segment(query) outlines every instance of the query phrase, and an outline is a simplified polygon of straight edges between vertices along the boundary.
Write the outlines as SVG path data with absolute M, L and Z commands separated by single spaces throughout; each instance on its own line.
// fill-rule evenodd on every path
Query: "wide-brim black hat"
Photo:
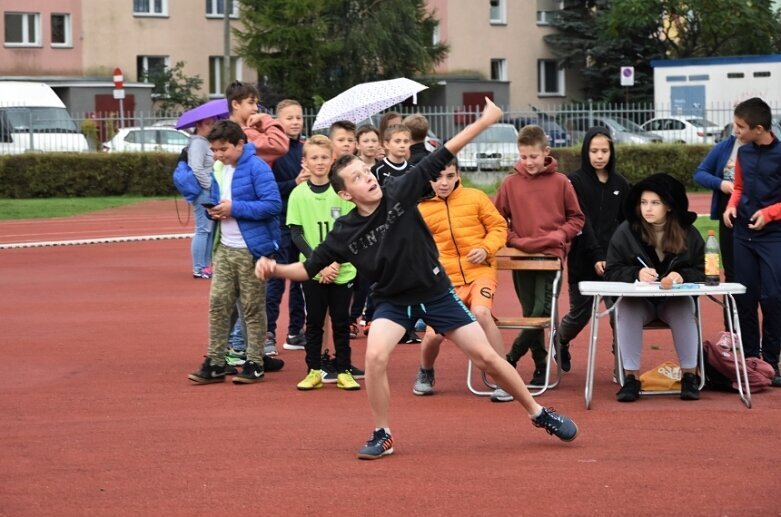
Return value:
M 683 227 L 691 226 L 697 220 L 697 214 L 688 210 L 689 204 L 684 185 L 678 180 L 666 173 L 657 173 L 643 179 L 631 188 L 625 202 L 625 217 L 631 221 L 638 219 L 635 210 L 643 192 L 648 191 L 656 193 L 665 204 L 670 208 L 672 213 Z

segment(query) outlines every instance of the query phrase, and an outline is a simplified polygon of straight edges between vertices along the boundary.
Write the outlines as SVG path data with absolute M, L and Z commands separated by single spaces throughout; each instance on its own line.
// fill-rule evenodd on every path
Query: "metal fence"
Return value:
M 656 142 L 713 144 L 729 133 L 734 105 L 713 105 L 698 109 L 648 104 L 619 104 L 585 103 L 541 108 L 506 108 L 503 122 L 511 124 L 518 130 L 531 123 L 542 126 L 549 138 L 552 147 L 579 145 L 587 129 L 595 125 L 607 126 L 618 144 L 638 144 Z M 117 113 L 68 113 L 63 110 L 4 105 L 0 101 L 0 155 L 31 151 L 98 151 L 115 150 L 138 151 L 176 151 L 186 134 L 175 135 L 172 129 L 181 112 L 162 113 L 128 112 L 121 116 Z M 399 106 L 394 109 L 403 116 L 417 112 L 427 117 L 432 132 L 444 142 L 478 117 L 481 109 L 466 107 Z M 316 117 L 316 110 L 305 110 L 305 135 L 312 135 L 311 127 Z M 781 105 L 774 105 L 773 109 L 778 121 Z M 380 114 L 366 121 L 378 125 Z M 484 149 L 494 142 L 483 142 Z M 776 124 L 774 130 L 779 134 L 781 130 Z

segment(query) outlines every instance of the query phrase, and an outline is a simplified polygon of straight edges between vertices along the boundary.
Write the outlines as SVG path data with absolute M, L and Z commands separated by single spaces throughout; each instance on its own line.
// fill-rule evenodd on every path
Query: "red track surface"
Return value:
M 626 406 L 615 403 L 608 325 L 602 324 L 593 410 L 585 411 L 583 400 L 587 330 L 574 342 L 572 373 L 539 400 L 573 416 L 581 427 L 578 439 L 567 445 L 531 426 L 517 404 L 495 404 L 467 393 L 464 382 L 465 358 L 449 345 L 437 364 L 437 395 L 417 398 L 410 392 L 418 361 L 416 346 L 400 345 L 391 360 L 392 420 L 397 454 L 374 463 L 357 461 L 354 453 L 370 434 L 371 420 L 364 391 L 348 393 L 331 386 L 309 394 L 294 390 L 305 371 L 302 352 L 280 351 L 288 364 L 261 384 L 193 386 L 185 376 L 199 366 L 206 347 L 208 282 L 189 278 L 189 242 L 176 240 L 0 251 L 3 372 L 0 387 L 0 515 L 146 515 L 150 514 L 347 515 L 457 515 L 606 514 L 775 515 L 779 513 L 777 448 L 781 434 L 781 390 L 754 394 L 754 408 L 748 411 L 733 394 L 704 392 L 700 402 L 684 402 L 672 397 L 647 398 Z M 156 234 L 168 223 L 181 234 L 170 202 L 164 215 L 145 204 L 93 216 L 59 219 L 63 231 L 75 238 L 132 227 Z M 645 367 L 675 357 L 669 332 L 646 333 Z M 703 301 L 705 336 L 715 336 L 721 319 L 718 307 Z M 18 234 L 47 234 L 46 240 L 64 240 L 47 220 L 37 229 L 32 221 Z M 512 289 L 501 287 L 496 305 L 516 305 Z M 362 363 L 366 338 L 353 341 L 354 363 Z M 526 357 L 519 369 L 528 376 L 532 368 Z M 1 223 L 0 234 L 5 240 L 10 223 Z M 108 216 L 110 224 L 88 225 Z M 147 214 L 134 221 L 122 214 Z

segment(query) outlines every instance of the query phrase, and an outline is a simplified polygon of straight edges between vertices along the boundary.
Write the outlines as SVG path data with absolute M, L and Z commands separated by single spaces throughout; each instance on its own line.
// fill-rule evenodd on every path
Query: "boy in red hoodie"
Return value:
M 574 189 L 566 176 L 558 172 L 556 160 L 549 155 L 550 151 L 547 138 L 542 128 L 535 125 L 528 125 L 520 131 L 517 142 L 521 159 L 514 165 L 515 173 L 506 177 L 499 189 L 495 203 L 499 211 L 508 221 L 508 236 L 507 245 L 528 253 L 541 253 L 558 257 L 563 264 L 571 243 L 584 227 L 585 218 L 580 208 Z M 545 271 L 513 271 L 513 282 L 525 317 L 537 317 L 550 315 L 555 272 Z M 545 370 L 547 355 L 544 345 L 544 331 L 540 329 L 522 330 L 514 341 L 507 359 L 513 366 L 531 348 L 535 369 L 530 385 L 542 386 L 545 382 Z

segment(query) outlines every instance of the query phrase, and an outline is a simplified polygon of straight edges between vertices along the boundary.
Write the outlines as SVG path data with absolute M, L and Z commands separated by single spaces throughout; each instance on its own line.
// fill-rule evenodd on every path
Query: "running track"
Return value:
M 330 386 L 313 393 L 298 393 L 293 386 L 305 373 L 302 353 L 281 351 L 288 365 L 258 386 L 191 386 L 185 375 L 197 367 L 205 350 L 208 282 L 189 278 L 189 241 L 167 240 L 0 250 L 3 373 L 0 383 L 0 515 L 149 515 L 153 514 L 348 515 L 628 515 L 779 515 L 777 444 L 781 435 L 781 396 L 777 390 L 754 394 L 754 408 L 747 411 L 733 394 L 705 392 L 700 402 L 686 403 L 671 397 L 650 398 L 626 406 L 615 403 L 607 325 L 603 325 L 593 411 L 583 409 L 585 333 L 573 345 L 573 372 L 539 401 L 570 414 L 581 426 L 578 440 L 567 445 L 530 426 L 516 404 L 496 405 L 468 394 L 464 385 L 465 359 L 448 346 L 437 364 L 437 395 L 417 398 L 410 391 L 417 364 L 417 346 L 399 346 L 391 362 L 392 422 L 397 454 L 377 462 L 360 462 L 353 456 L 372 428 L 364 391 L 347 393 Z M 138 204 L 97 214 L 56 220 L 0 223 L 0 243 L 184 232 L 171 202 Z M 649 367 L 674 356 L 669 332 L 647 333 L 644 364 Z M 716 306 L 703 301 L 705 336 L 715 335 L 721 316 Z M 500 289 L 496 305 L 516 304 L 511 289 Z M 366 338 L 354 341 L 354 362 L 361 364 Z M 518 368 L 527 376 L 531 369 L 528 361 Z

